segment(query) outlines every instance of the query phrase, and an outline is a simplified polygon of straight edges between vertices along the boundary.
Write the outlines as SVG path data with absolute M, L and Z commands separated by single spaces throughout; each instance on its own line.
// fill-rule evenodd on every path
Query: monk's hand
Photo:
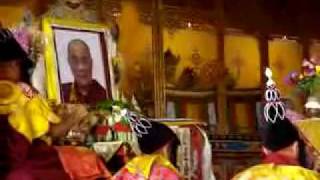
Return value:
M 67 107 L 68 111 L 67 113 L 67 117 L 69 121 L 72 121 L 73 126 L 81 124 L 84 120 L 85 121 L 88 115 L 89 114 L 87 109 L 85 105 L 79 104 L 68 104 Z
M 55 111 L 60 118 L 61 118 L 61 122 L 59 124 L 51 125 L 50 134 L 54 137 L 60 138 L 65 137 L 68 132 L 72 129 L 80 124 L 87 119 L 88 112 L 86 106 L 81 104 L 64 104 L 55 107 Z

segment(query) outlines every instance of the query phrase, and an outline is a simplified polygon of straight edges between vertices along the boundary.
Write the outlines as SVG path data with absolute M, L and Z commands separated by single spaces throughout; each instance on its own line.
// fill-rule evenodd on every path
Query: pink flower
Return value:
M 294 85 L 298 83 L 299 79 L 299 73 L 294 71 L 294 72 L 289 73 L 289 75 L 285 77 L 284 82 L 288 85 Z
M 20 45 L 26 53 L 28 53 L 30 48 L 30 34 L 27 28 L 23 27 L 22 28 L 14 29 L 13 28 L 12 32 L 15 38 Z
M 310 61 L 311 62 L 316 65 L 320 65 L 319 59 L 317 58 L 311 58 Z
M 288 109 L 286 111 L 286 116 L 289 120 L 293 122 L 296 121 L 303 120 L 304 118 L 304 116 L 303 115 L 296 112 L 292 110 Z
M 316 72 L 315 66 L 311 61 L 305 60 L 304 59 L 302 66 L 302 70 L 304 75 L 307 76 L 314 76 Z

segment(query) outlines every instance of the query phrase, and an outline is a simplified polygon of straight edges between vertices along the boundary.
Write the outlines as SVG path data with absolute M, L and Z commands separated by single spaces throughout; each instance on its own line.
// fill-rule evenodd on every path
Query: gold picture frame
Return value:
M 97 78 L 97 82 L 105 89 L 105 99 L 112 99 L 114 92 L 114 85 L 112 63 L 112 58 L 115 53 L 114 46 L 108 27 L 102 24 L 90 23 L 73 20 L 68 20 L 49 18 L 44 18 L 42 21 L 42 29 L 45 35 L 44 56 L 45 60 L 46 80 L 47 98 L 54 103 L 65 103 L 69 101 L 65 99 L 62 90 L 62 81 L 64 77 L 59 73 L 66 74 L 63 69 L 62 73 L 60 69 L 67 66 L 65 55 L 63 61 L 58 57 L 69 53 L 67 50 L 71 41 L 77 38 L 85 42 L 92 57 L 93 70 L 92 71 L 92 79 Z M 62 40 L 66 44 L 59 48 L 59 44 Z M 62 38 L 58 40 L 58 34 Z M 94 37 L 94 40 L 90 40 L 90 37 Z M 87 42 L 82 38 L 87 38 L 88 42 Z M 70 67 L 66 67 L 70 70 L 67 72 L 71 72 Z M 74 75 L 73 71 L 69 78 Z M 97 75 L 96 71 L 101 73 Z M 60 49 L 62 53 L 58 53 Z M 100 76 L 102 72 L 104 76 Z M 58 63 L 65 61 L 60 64 Z M 94 69 L 96 67 L 99 69 Z

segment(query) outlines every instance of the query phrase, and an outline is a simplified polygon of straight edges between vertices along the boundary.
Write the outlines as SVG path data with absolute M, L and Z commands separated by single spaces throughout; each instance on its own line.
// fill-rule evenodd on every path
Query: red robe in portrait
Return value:
M 95 105 L 97 103 L 106 99 L 107 99 L 107 96 L 106 89 L 103 88 L 96 80 L 92 80 L 92 82 L 89 87 L 87 95 L 81 95 L 81 94 L 78 90 L 76 84 L 72 83 L 63 84 L 62 87 L 62 93 L 63 101 L 67 103 L 83 103 L 91 105 Z

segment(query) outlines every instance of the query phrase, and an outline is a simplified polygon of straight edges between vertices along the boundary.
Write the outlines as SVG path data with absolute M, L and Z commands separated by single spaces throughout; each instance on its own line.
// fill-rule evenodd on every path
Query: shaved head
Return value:
M 78 47 L 76 46 L 81 46 L 81 47 L 86 49 L 90 55 L 90 49 L 86 42 L 80 39 L 75 39 L 71 40 L 68 44 L 68 50 L 70 54 L 71 47 L 72 49 L 74 46 Z
M 68 61 L 74 76 L 75 80 L 76 83 L 81 86 L 84 85 L 88 85 L 92 80 L 92 59 L 89 46 L 86 43 L 86 42 L 80 39 L 74 39 L 69 42 L 68 47 Z

